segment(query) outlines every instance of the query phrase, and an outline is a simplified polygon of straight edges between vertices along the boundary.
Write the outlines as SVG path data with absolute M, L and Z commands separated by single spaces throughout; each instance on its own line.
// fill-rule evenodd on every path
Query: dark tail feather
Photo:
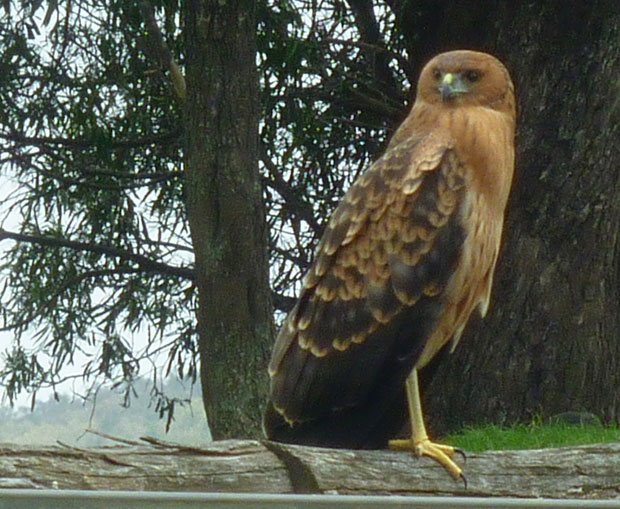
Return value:
M 407 420 L 405 395 L 403 390 L 388 401 L 384 399 L 376 401 L 374 408 L 367 406 L 332 412 L 320 418 L 296 424 L 292 426 L 284 420 L 281 414 L 276 411 L 270 401 L 264 417 L 264 429 L 267 439 L 279 442 L 334 448 L 367 449 L 379 449 L 386 448 L 388 441 L 399 434 Z

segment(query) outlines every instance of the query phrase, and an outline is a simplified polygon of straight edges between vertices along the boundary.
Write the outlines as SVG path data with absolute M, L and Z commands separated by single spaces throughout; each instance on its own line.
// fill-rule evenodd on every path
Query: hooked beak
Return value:
M 466 93 L 468 90 L 463 78 L 460 73 L 454 74 L 450 73 L 446 73 L 443 77 L 439 90 L 442 101 L 444 102 L 452 100 L 456 95 Z

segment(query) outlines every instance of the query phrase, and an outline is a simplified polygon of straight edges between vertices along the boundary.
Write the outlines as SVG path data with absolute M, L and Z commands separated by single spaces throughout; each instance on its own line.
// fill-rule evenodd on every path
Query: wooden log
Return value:
M 551 449 L 489 452 L 469 455 L 464 467 L 469 487 L 454 480 L 432 460 L 415 458 L 408 453 L 389 451 L 359 451 L 324 449 L 246 440 L 220 441 L 197 447 L 145 439 L 139 444 L 80 449 L 64 445 L 36 447 L 0 444 L 0 488 L 38 488 L 96 490 L 225 492 L 240 493 L 284 493 L 443 495 L 494 497 L 620 499 L 620 444 L 605 444 Z

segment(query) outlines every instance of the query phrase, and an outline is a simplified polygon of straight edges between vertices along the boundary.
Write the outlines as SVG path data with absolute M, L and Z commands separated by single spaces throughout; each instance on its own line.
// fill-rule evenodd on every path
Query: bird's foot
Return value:
M 466 457 L 462 450 L 451 446 L 431 442 L 428 438 L 417 441 L 410 439 L 397 439 L 388 441 L 390 450 L 413 451 L 414 455 L 418 457 L 425 456 L 432 458 L 445 468 L 455 480 L 461 479 L 467 488 L 467 481 L 461 469 L 453 460 L 454 455 L 458 453 L 466 460 Z

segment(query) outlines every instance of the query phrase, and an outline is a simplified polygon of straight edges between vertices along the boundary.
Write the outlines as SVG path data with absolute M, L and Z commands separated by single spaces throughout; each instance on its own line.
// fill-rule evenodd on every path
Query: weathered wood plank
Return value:
M 469 455 L 464 470 L 468 480 L 467 488 L 460 482 L 453 481 L 439 465 L 426 458 L 418 459 L 406 454 L 389 451 L 333 451 L 288 446 L 287 450 L 302 460 L 316 477 L 316 484 L 323 493 L 427 494 L 496 497 L 500 496 L 566 498 L 620 498 L 620 444 L 608 444 L 564 448 L 523 451 L 500 451 Z
M 149 443 L 86 449 L 77 449 L 61 445 L 40 447 L 0 444 L 0 488 L 46 488 L 92 490 L 187 491 L 204 492 L 442 495 L 501 497 L 620 499 L 620 444 L 593 445 L 565 448 L 523 451 L 500 451 L 469 455 L 465 468 L 469 486 L 454 481 L 432 460 L 415 458 L 403 452 L 334 450 L 241 440 L 216 442 L 198 447 L 171 444 L 154 441 Z
M 278 459 L 257 441 L 222 441 L 198 448 L 147 445 L 76 449 L 59 446 L 29 447 L 0 444 L 0 487 L 43 488 L 94 490 L 184 491 L 289 493 L 292 489 L 286 469 Z

